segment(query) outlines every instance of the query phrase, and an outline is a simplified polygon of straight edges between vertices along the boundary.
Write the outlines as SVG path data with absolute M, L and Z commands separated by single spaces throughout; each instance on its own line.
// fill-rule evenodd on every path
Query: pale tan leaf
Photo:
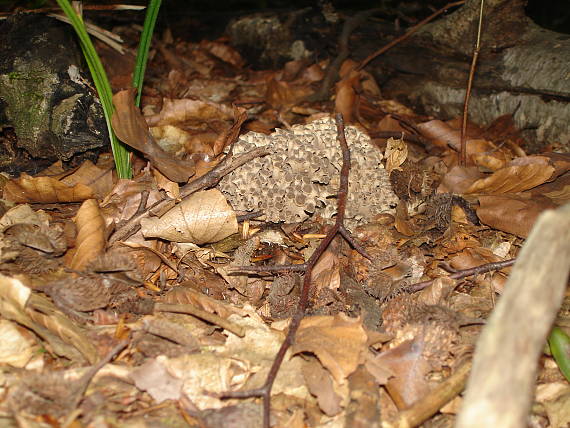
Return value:
M 161 302 L 176 304 L 190 304 L 211 313 L 215 313 L 223 318 L 227 318 L 232 314 L 236 314 L 241 316 L 245 316 L 246 312 L 239 308 L 208 296 L 198 292 L 187 286 L 183 285 L 176 287 L 164 296 L 161 300 Z
M 35 211 L 27 204 L 21 204 L 13 207 L 4 214 L 0 220 L 0 228 L 3 230 L 15 224 L 31 224 L 43 227 L 49 226 L 49 218 L 43 210 Z
M 294 354 L 302 352 L 310 352 L 316 355 L 325 368 L 327 368 L 338 383 L 343 384 L 348 376 L 354 372 L 363 359 L 367 341 L 367 337 L 360 318 L 348 318 L 343 312 L 335 316 L 317 316 L 304 318 L 301 322 L 292 351 Z
M 81 183 L 71 186 L 49 177 L 32 177 L 24 173 L 17 179 L 8 181 L 4 188 L 4 198 L 8 200 L 20 203 L 36 202 L 45 203 L 70 202 L 80 202 L 95 196 L 93 189 Z
M 490 194 L 512 193 L 521 192 L 537 186 L 547 181 L 552 175 L 554 171 L 554 167 L 537 164 L 528 164 L 526 165 L 520 165 L 510 166 L 497 171 L 487 178 L 480 179 L 473 183 L 465 192 L 465 194 L 481 193 Z
M 317 297 L 323 288 L 327 288 L 333 290 L 337 290 L 340 285 L 340 271 L 338 253 L 337 255 L 338 249 L 330 245 L 321 256 L 313 268 L 311 274 L 311 282 L 314 289 L 314 293 Z
M 113 177 L 111 168 L 102 169 L 92 163 L 91 161 L 87 160 L 73 173 L 61 178 L 61 182 L 71 187 L 81 184 L 88 186 L 93 192 L 95 198 L 103 198 L 109 193 L 113 186 Z
M 86 360 L 93 364 L 99 360 L 98 352 L 93 344 L 77 326 L 74 322 L 58 310 L 48 298 L 38 294 L 33 294 L 30 298 L 29 302 L 26 308 L 26 313 L 36 325 L 48 330 L 52 334 L 61 339 L 64 343 L 72 346 L 80 352 Z M 37 327 L 33 329 L 41 336 L 53 343 L 53 340 Z
M 399 139 L 389 138 L 387 142 L 387 146 L 385 151 L 386 165 L 386 171 L 390 174 L 394 169 L 401 170 L 400 166 L 402 165 L 407 158 L 408 154 L 408 149 L 407 145 L 403 139 Z
M 207 101 L 188 99 L 170 99 L 166 98 L 163 103 L 163 108 L 159 114 L 145 117 L 149 126 L 155 126 L 182 123 L 194 120 L 202 122 L 212 120 L 231 120 L 233 116 L 232 108 L 225 105 Z
M 218 241 L 238 232 L 237 220 L 234 212 L 221 192 L 215 189 L 194 193 L 170 210 L 160 218 L 147 218 L 140 221 L 144 237 L 155 237 L 177 242 L 191 242 L 199 245 Z
M 77 349 L 89 362 L 93 363 L 98 360 L 98 355 L 94 347 L 68 318 L 55 309 L 54 305 L 46 297 L 31 293 L 30 288 L 23 284 L 20 280 L 0 275 L 0 314 L 3 318 L 12 320 L 30 329 L 49 343 L 55 353 L 73 360 L 80 356 Z M 54 322 L 61 322 L 63 327 L 54 329 L 49 320 L 52 316 L 56 318 Z
M 24 336 L 14 323 L 6 320 L 0 320 L 0 364 L 6 364 L 20 368 L 24 367 L 30 360 L 33 355 L 34 351 L 35 340 L 29 337 L 30 333 L 28 332 L 28 337 Z
M 77 228 L 76 250 L 70 263 L 69 267 L 75 270 L 81 270 L 91 261 L 104 252 L 106 244 L 105 231 L 105 221 L 101 215 L 97 201 L 94 199 L 89 199 L 83 203 L 77 213 L 75 220 Z

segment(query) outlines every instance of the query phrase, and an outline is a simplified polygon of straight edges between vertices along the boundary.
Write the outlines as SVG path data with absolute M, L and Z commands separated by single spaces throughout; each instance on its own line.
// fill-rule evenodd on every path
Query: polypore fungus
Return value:
M 236 210 L 264 210 L 267 222 L 300 222 L 317 212 L 326 219 L 336 215 L 336 195 L 338 191 L 342 158 L 340 146 L 337 140 L 337 129 L 333 118 L 328 117 L 303 125 L 295 125 L 290 130 L 278 129 L 270 135 L 251 132 L 241 136 L 234 146 L 234 153 L 239 154 L 260 146 L 270 146 L 271 154 L 261 158 L 257 158 L 237 169 L 223 178 L 218 186 Z M 391 187 L 388 175 L 381 162 L 383 157 L 380 151 L 372 145 L 368 136 L 355 127 L 346 125 L 345 132 L 351 155 L 351 164 L 345 225 L 349 228 L 368 222 L 377 214 L 393 212 L 398 200 Z

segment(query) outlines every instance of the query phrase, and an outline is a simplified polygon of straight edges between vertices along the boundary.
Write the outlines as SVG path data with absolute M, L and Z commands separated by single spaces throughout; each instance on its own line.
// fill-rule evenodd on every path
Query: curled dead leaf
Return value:
M 171 180 L 177 182 L 187 182 L 190 177 L 194 175 L 195 171 L 195 166 L 193 160 L 180 160 L 175 158 L 161 148 L 154 140 L 149 130 L 146 122 L 140 111 L 135 105 L 133 101 L 134 94 L 136 90 L 133 88 L 121 91 L 113 96 L 113 103 L 116 109 L 112 117 L 112 122 L 113 128 L 119 139 L 131 147 L 143 153 L 148 160 L 162 173 Z
M 552 175 L 554 171 L 553 167 L 540 164 L 527 164 L 525 165 L 514 165 L 499 170 L 495 172 L 490 176 L 476 181 L 465 191 L 466 194 L 479 193 L 495 194 L 502 193 L 514 193 L 524 191 L 530 189 L 546 182 Z
M 155 237 L 177 242 L 191 242 L 199 245 L 218 241 L 238 232 L 238 227 L 235 213 L 221 192 L 217 188 L 193 194 L 167 212 L 160 218 L 147 218 L 141 220 L 142 233 L 146 237 Z
M 4 198 L 11 201 L 20 203 L 35 202 L 46 203 L 69 202 L 80 202 L 94 197 L 94 193 L 91 188 L 83 184 L 79 183 L 72 186 L 50 177 L 32 177 L 24 172 L 18 179 L 12 180 L 7 182 L 4 188 Z
M 403 170 L 399 167 L 404 163 L 408 155 L 408 149 L 407 145 L 402 138 L 399 139 L 389 138 L 387 142 L 387 146 L 385 151 L 386 165 L 386 169 L 389 174 L 394 170 Z
M 78 232 L 76 242 L 76 250 L 70 263 L 70 268 L 77 270 L 81 270 L 91 261 L 104 252 L 106 244 L 105 233 L 105 222 L 100 212 L 98 202 L 94 199 L 89 199 L 83 203 L 77 213 L 75 220 Z

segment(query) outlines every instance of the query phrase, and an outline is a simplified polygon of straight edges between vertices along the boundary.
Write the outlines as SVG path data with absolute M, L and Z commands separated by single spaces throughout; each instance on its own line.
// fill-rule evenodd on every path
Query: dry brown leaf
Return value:
M 243 108 L 239 107 L 234 107 L 234 122 L 232 126 L 225 132 L 219 135 L 214 143 L 213 148 L 213 155 L 217 156 L 222 153 L 225 149 L 227 147 L 234 143 L 238 138 L 240 131 L 241 127 L 247 118 L 247 110 Z
M 158 189 L 165 191 L 168 197 L 175 200 L 179 199 L 180 195 L 180 189 L 179 184 L 170 180 L 162 174 L 159 170 L 153 169 L 152 173 L 155 179 L 156 185 Z
M 200 245 L 207 243 L 216 242 L 238 232 L 236 215 L 221 192 L 215 189 L 194 193 L 159 218 L 146 218 L 141 220 L 142 233 L 146 237 L 155 237 L 177 242 L 190 242 Z
M 386 385 L 388 392 L 399 409 L 407 407 L 417 400 L 425 395 L 429 391 L 429 387 L 425 377 L 431 369 L 429 363 L 422 356 L 425 346 L 425 340 L 416 338 L 416 339 L 404 342 L 396 347 L 382 353 L 374 358 L 374 362 L 378 365 L 393 373 L 394 376 L 389 379 Z
M 112 122 L 113 128 L 119 139 L 131 147 L 143 153 L 150 162 L 167 177 L 173 181 L 178 182 L 187 182 L 190 177 L 195 174 L 195 166 L 193 160 L 180 160 L 175 158 L 165 151 L 155 142 L 139 109 L 135 105 L 133 99 L 136 89 L 132 89 L 120 91 L 112 97 L 115 108 L 112 118 Z
M 531 228 L 539 214 L 546 209 L 556 208 L 556 206 L 549 198 L 539 195 L 532 197 L 528 194 L 511 195 L 513 194 L 500 195 L 480 196 L 478 197 L 480 205 L 477 209 L 477 215 L 482 223 L 499 230 L 514 234 L 521 237 L 526 238 Z
M 83 357 L 92 364 L 99 360 L 99 355 L 94 345 L 77 326 L 73 321 L 56 309 L 52 302 L 46 297 L 37 294 L 33 294 L 30 299 L 26 308 L 27 315 L 32 319 L 34 323 L 43 328 L 47 329 L 50 333 L 55 335 L 65 343 L 71 345 L 80 352 Z M 53 346 L 53 339 L 49 339 L 44 332 L 34 327 L 34 331 L 44 338 L 47 338 Z
M 105 251 L 106 242 L 105 235 L 105 222 L 100 212 L 98 204 L 95 199 L 89 199 L 83 203 L 76 215 L 75 222 L 77 227 L 76 250 L 70 263 L 69 267 L 75 270 L 83 270 L 87 264 Z
M 438 193 L 445 193 L 464 194 L 469 187 L 476 181 L 483 177 L 483 174 L 475 167 L 467 167 L 455 166 L 445 175 L 438 188 Z
M 103 198 L 109 193 L 113 186 L 113 177 L 111 168 L 103 169 L 93 164 L 91 161 L 87 160 L 77 169 L 73 173 L 61 178 L 61 182 L 71 187 L 81 184 L 88 186 L 93 191 L 94 197 L 98 199 Z
M 440 120 L 433 120 L 417 125 L 418 129 L 424 137 L 430 139 L 434 144 L 445 148 L 449 146 L 454 147 L 457 151 L 460 146 L 460 133 L 459 129 L 453 128 L 447 123 Z
M 225 43 L 221 43 L 216 41 L 202 40 L 199 46 L 203 49 L 207 50 L 211 54 L 216 57 L 238 68 L 242 68 L 244 65 L 244 61 L 239 52 L 232 47 Z
M 516 165 L 507 167 L 497 171 L 487 178 L 480 179 L 473 183 L 465 192 L 465 194 L 481 193 L 486 194 L 516 193 L 531 189 L 547 181 L 552 175 L 554 171 L 553 167 L 541 164 L 529 164 L 525 165 Z
M 541 195 L 545 196 L 550 199 L 554 203 L 559 206 L 564 204 L 570 201 L 570 172 L 558 177 L 552 182 L 546 183 L 535 188 L 530 192 L 534 196 Z
M 149 116 L 145 118 L 149 126 L 155 126 L 182 123 L 190 121 L 198 121 L 202 123 L 213 120 L 221 120 L 228 121 L 233 118 L 233 111 L 231 107 L 225 105 L 207 101 L 188 99 L 164 99 L 163 107 L 160 113 L 155 115 Z
M 101 203 L 100 206 L 103 212 L 104 217 L 110 222 L 118 224 L 127 220 L 133 216 L 138 209 L 141 199 L 141 194 L 148 191 L 148 195 L 147 207 L 164 198 L 161 192 L 157 190 L 152 178 L 151 174 L 148 170 L 143 174 L 139 174 L 135 180 L 129 180 L 119 179 L 113 189 Z
M 301 352 L 310 352 L 316 355 L 324 367 L 328 369 L 339 384 L 343 384 L 348 376 L 354 372 L 363 359 L 367 341 L 367 337 L 360 318 L 349 318 L 344 313 L 340 313 L 335 316 L 317 316 L 304 318 L 301 322 L 292 351 L 294 355 Z
M 377 356 L 368 351 L 366 358 L 365 366 L 369 373 L 375 378 L 376 382 L 380 385 L 384 385 L 388 382 L 389 378 L 394 376 L 394 373 L 381 361 L 377 361 L 376 356 Z
M 284 109 L 291 108 L 293 105 L 298 103 L 310 94 L 313 91 L 307 86 L 281 80 L 278 80 L 274 77 L 267 82 L 267 91 L 265 97 L 267 103 L 276 109 Z
M 434 280 L 432 284 L 428 287 L 422 290 L 418 294 L 418 302 L 427 305 L 433 305 L 444 304 L 448 297 L 457 285 L 457 281 L 453 279 L 446 277 L 441 277 Z
M 389 138 L 387 144 L 385 152 L 386 164 L 386 169 L 389 174 L 394 170 L 402 170 L 401 166 L 407 158 L 408 154 L 408 148 L 406 144 L 403 139 L 399 139 Z
M 488 263 L 498 262 L 503 260 L 503 258 L 498 256 L 488 249 L 483 247 L 477 247 L 475 248 L 468 248 L 450 259 L 450 265 L 456 270 L 468 269 Z M 493 290 L 498 293 L 502 293 L 503 288 L 506 281 L 505 273 L 509 272 L 511 268 L 505 268 L 499 272 L 495 272 L 475 277 L 474 280 L 479 286 L 483 286 Z
M 245 316 L 246 312 L 239 308 L 220 301 L 194 290 L 187 286 L 181 285 L 174 288 L 161 299 L 162 302 L 176 304 L 190 304 L 211 313 L 217 313 L 221 318 L 226 318 L 233 314 Z
M 24 173 L 17 179 L 8 181 L 4 188 L 4 198 L 11 201 L 19 203 L 37 203 L 80 202 L 95 197 L 94 190 L 83 184 L 78 184 L 71 187 L 64 183 L 55 179 L 48 177 L 32 177 Z
M 417 233 L 412 223 L 410 222 L 406 204 L 404 201 L 400 201 L 396 207 L 395 220 L 394 226 L 398 232 L 406 236 L 413 236 Z
M 357 90 L 359 86 L 361 76 L 359 72 L 352 70 L 348 75 L 335 84 L 335 111 L 343 115 L 345 122 L 350 123 L 353 119 L 358 97 Z
M 342 409 L 341 404 L 342 398 L 336 393 L 330 373 L 325 370 L 316 360 L 312 359 L 303 364 L 303 374 L 310 392 L 317 397 L 317 401 L 320 408 L 326 415 L 333 416 L 339 413 Z
M 311 281 L 315 296 L 318 296 L 323 288 L 327 288 L 333 290 L 337 290 L 340 285 L 340 270 L 338 254 L 337 253 L 338 249 L 334 248 L 331 244 L 321 256 L 313 268 L 311 274 Z

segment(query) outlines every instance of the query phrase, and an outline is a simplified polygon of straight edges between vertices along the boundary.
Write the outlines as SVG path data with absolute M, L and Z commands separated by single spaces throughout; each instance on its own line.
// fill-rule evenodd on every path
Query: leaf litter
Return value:
M 397 423 L 399 415 L 462 372 L 464 362 L 472 356 L 477 338 L 502 291 L 511 268 L 506 265 L 474 276 L 461 277 L 462 271 L 514 259 L 540 212 L 570 202 L 570 156 L 563 154 L 524 154 L 524 141 L 507 116 L 482 129 L 470 123 L 467 132 L 468 166 L 459 166 L 459 122 L 420 117 L 394 100 L 383 100 L 374 78 L 348 59 L 342 66 L 333 101 L 307 101 L 325 75 L 327 63 L 290 62 L 281 70 L 252 71 L 224 39 L 196 44 L 160 42 L 156 51 L 153 86 L 144 90 L 142 112 L 134 107 L 132 90 L 116 91 L 113 125 L 121 140 L 136 150 L 133 180 L 115 180 L 107 156 L 68 172 L 56 164 L 34 177 L 24 175 L 6 180 L 3 186 L 0 250 L 0 324 L 3 397 L 2 418 L 47 424 L 173 426 L 262 426 L 263 410 L 256 399 L 225 398 L 224 393 L 259 388 L 265 381 L 302 297 L 303 268 L 330 227 L 330 220 L 314 209 L 336 203 L 336 194 L 316 195 L 309 206 L 302 186 L 270 208 L 283 215 L 282 223 L 267 222 L 263 212 L 236 211 L 216 185 L 233 167 L 232 179 L 244 181 L 243 196 L 255 199 L 271 188 L 287 190 L 289 182 L 271 169 L 262 178 L 249 174 L 263 155 L 276 165 L 276 154 L 289 163 L 291 148 L 277 147 L 244 155 L 241 170 L 231 149 L 240 135 L 252 131 L 272 136 L 276 128 L 292 129 L 342 112 L 345 120 L 369 137 L 358 163 L 384 157 L 381 167 L 389 178 L 384 183 L 397 198 L 349 229 L 369 259 L 337 236 L 312 269 L 309 309 L 277 374 L 271 392 L 271 426 L 351 426 L 360 417 L 369 426 Z M 569 386 L 548 356 L 543 356 L 536 398 L 544 410 L 534 415 L 560 427 L 568 422 Z M 304 222 L 285 214 L 291 201 L 299 200 Z M 311 193 L 319 179 L 293 162 L 287 164 L 306 175 Z M 337 163 L 327 179 L 337 187 L 341 168 Z M 458 402 L 432 411 L 457 414 Z M 557 323 L 568 326 L 570 322 L 562 316 Z M 360 191 L 358 181 L 348 193 Z M 358 203 L 368 205 L 365 194 Z

